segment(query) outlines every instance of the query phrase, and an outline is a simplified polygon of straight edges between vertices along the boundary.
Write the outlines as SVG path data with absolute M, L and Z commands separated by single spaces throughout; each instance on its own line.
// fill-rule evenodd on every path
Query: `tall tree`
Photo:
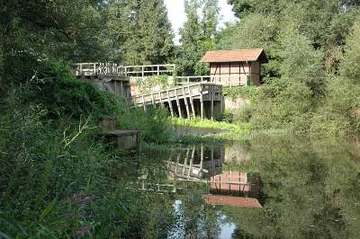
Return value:
M 185 0 L 185 10 L 187 19 L 180 32 L 181 37 L 180 42 L 181 45 L 179 51 L 177 64 L 179 73 L 185 75 L 198 75 L 207 74 L 208 69 L 205 65 L 199 62 L 200 59 L 207 50 L 215 48 L 215 38 L 217 33 L 218 17 L 219 13 L 218 2 L 217 0 Z M 199 12 L 202 12 L 201 17 L 199 16 Z
M 109 57 L 115 60 L 121 60 L 127 64 L 138 64 L 161 63 L 166 63 L 171 60 L 174 54 L 173 35 L 170 23 L 167 16 L 167 11 L 165 6 L 163 0 L 146 0 L 148 1 L 132 0 L 128 1 L 121 0 L 117 1 L 113 1 L 109 4 L 107 26 L 105 35 L 110 37 L 104 38 L 107 44 L 111 46 L 108 48 L 113 50 Z
M 0 69 L 3 69 L 0 73 L 1 84 L 5 89 L 5 85 L 13 84 L 26 81 L 39 72 L 38 67 L 40 63 L 50 59 L 59 59 L 67 61 L 89 61 L 101 58 L 102 51 L 97 37 L 100 29 L 101 16 L 97 4 L 89 0 L 74 1 L 70 0 L 63 0 L 45 1 L 41 0 L 27 1 L 13 0 L 15 1 L 1 1 L 0 6 Z

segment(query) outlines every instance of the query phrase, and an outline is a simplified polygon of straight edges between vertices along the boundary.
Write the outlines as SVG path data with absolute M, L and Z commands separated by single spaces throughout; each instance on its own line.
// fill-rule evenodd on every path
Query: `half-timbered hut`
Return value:
M 203 57 L 201 61 L 205 63 L 209 63 L 210 69 L 211 81 L 225 86 L 252 85 L 261 85 L 261 64 L 269 62 L 263 49 L 259 48 L 254 48 L 252 49 L 221 50 L 213 51 L 208 51 Z

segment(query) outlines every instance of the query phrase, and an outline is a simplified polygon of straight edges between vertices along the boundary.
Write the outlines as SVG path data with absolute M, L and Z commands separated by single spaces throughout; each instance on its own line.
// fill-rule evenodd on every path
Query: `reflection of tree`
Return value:
M 264 210 L 230 209 L 224 208 L 225 213 L 238 223 L 239 228 L 233 237 L 240 238 L 356 238 L 360 233 L 360 209 L 359 205 L 360 193 L 359 174 L 360 166 L 349 152 L 348 145 L 337 142 L 312 142 L 294 139 L 279 139 L 263 138 L 254 140 L 251 152 L 252 159 L 256 160 L 264 185 L 263 190 L 266 196 Z
M 219 222 L 218 220 L 219 216 L 214 208 L 205 204 L 203 198 L 202 200 L 202 195 L 204 191 L 202 188 L 195 185 L 190 185 L 187 189 L 187 193 L 180 196 L 181 203 L 182 221 L 184 230 L 185 238 L 216 238 L 219 233 L 220 229 Z

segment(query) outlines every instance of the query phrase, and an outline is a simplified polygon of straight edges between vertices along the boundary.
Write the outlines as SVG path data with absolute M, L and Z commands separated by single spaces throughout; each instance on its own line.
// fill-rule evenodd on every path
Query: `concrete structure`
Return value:
M 112 130 L 114 131 L 105 132 L 102 134 L 109 145 L 112 145 L 118 148 L 118 149 L 127 150 L 137 149 L 140 139 L 140 132 L 137 130 Z
M 110 63 L 79 63 L 75 65 L 74 69 L 75 76 L 79 79 L 87 82 L 99 89 L 113 93 L 117 96 L 121 96 L 125 98 L 130 98 L 130 83 L 128 77 L 122 73 L 122 68 L 116 64 Z
M 116 120 L 110 117 L 106 117 L 100 121 L 99 125 L 102 131 L 101 135 L 109 145 L 115 146 L 117 148 L 123 150 L 128 150 L 137 149 L 139 145 L 140 141 L 140 131 L 136 130 L 120 130 L 116 129 Z
M 208 51 L 204 56 L 201 61 L 210 64 L 210 73 L 211 81 L 225 86 L 253 85 L 261 85 L 261 64 L 268 62 L 267 57 L 263 49 L 257 48 L 252 49 L 223 50 L 213 51 Z

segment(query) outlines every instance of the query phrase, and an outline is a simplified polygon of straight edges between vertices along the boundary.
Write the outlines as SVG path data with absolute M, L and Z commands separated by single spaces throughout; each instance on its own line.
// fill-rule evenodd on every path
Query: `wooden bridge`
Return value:
M 201 82 L 202 83 L 189 84 L 175 87 L 146 94 L 138 95 L 132 97 L 132 101 L 135 106 L 139 106 L 144 108 L 144 110 L 151 105 L 155 106 L 157 105 L 161 105 L 169 109 L 172 116 L 178 116 L 181 118 L 189 118 L 199 116 L 203 118 L 207 117 L 213 119 L 215 115 L 223 112 L 223 101 L 222 86 L 217 84 Z
M 193 76 L 179 77 L 173 76 L 175 72 L 175 64 L 151 65 L 143 65 L 125 66 L 112 63 L 79 63 L 74 65 L 74 74 L 81 79 L 89 82 L 98 88 L 114 93 L 116 95 L 123 96 L 136 106 L 143 107 L 145 111 L 149 106 L 163 106 L 167 108 L 172 116 L 177 116 L 181 118 L 190 118 L 197 117 L 214 119 L 216 115 L 220 115 L 223 111 L 224 106 L 223 100 L 222 85 L 211 83 L 212 78 L 209 76 Z M 131 91 L 130 78 L 143 78 L 156 75 L 172 75 L 177 85 L 171 88 L 162 90 L 158 90 L 148 94 L 131 95 Z

